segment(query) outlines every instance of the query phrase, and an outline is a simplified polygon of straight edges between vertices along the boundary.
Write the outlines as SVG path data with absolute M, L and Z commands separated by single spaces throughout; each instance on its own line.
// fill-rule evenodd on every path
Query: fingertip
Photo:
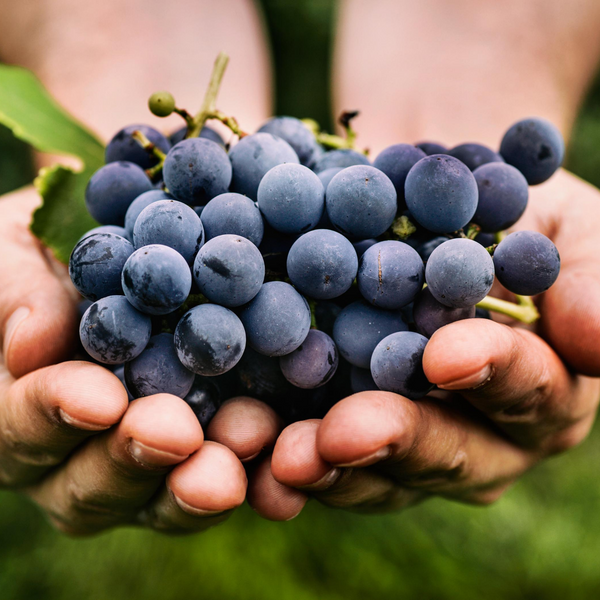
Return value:
M 127 409 L 128 401 L 126 391 L 117 377 L 105 368 L 82 361 L 69 361 L 33 372 L 17 381 L 12 392 L 27 398 L 34 396 L 47 411 L 53 412 L 69 424 L 79 428 L 94 430 L 106 429 L 119 421 Z
M 250 460 L 264 450 L 273 446 L 282 427 L 282 422 L 273 409 L 261 401 L 247 397 L 238 397 L 226 401 L 221 407 L 210 423 L 206 433 L 208 439 L 219 443 L 229 448 L 242 461 Z
M 140 398 L 131 402 L 121 424 L 124 436 L 159 451 L 181 456 L 188 456 L 197 451 L 202 445 L 204 437 L 200 423 L 187 403 L 180 398 L 170 394 L 157 394 L 151 396 Z
M 600 377 L 600 282 L 596 268 L 592 273 L 588 265 L 579 268 L 563 269 L 556 282 L 540 299 L 541 309 L 541 322 L 545 337 L 560 356 L 574 368 L 577 373 L 593 377 Z M 576 293 L 576 290 L 585 290 L 585 293 Z
M 248 502 L 255 512 L 264 518 L 274 521 L 289 521 L 299 515 L 308 500 L 308 496 L 304 493 L 280 483 L 273 477 L 271 470 L 271 457 L 267 457 L 255 468 L 249 483 L 247 496 Z
M 201 448 L 188 459 L 173 470 L 167 478 L 167 483 L 174 496 L 180 501 L 180 505 L 189 506 L 196 510 L 212 513 L 222 512 L 236 508 L 243 503 L 246 495 L 247 479 L 245 471 L 239 460 L 231 450 L 218 443 L 208 441 L 203 444 Z
M 3 329 L 3 347 L 6 366 L 14 377 L 18 378 L 37 369 L 57 363 L 71 356 L 77 342 L 77 309 L 66 289 L 56 279 L 44 274 L 45 285 L 38 283 L 41 291 L 30 295 L 20 300 L 21 305 L 11 310 Z
M 380 461 L 390 455 L 390 444 L 394 445 L 397 454 L 401 454 L 404 449 L 409 450 L 414 441 L 417 425 L 417 404 L 399 395 L 387 392 L 363 392 L 349 397 L 336 404 L 325 417 L 317 433 L 317 449 L 323 460 L 335 466 L 368 466 Z
M 271 463 L 271 471 L 273 476 L 279 483 L 291 487 L 302 487 L 318 482 L 331 471 L 332 467 L 322 459 L 317 449 L 317 434 L 321 421 L 316 419 L 294 423 L 285 428 L 280 435 L 274 448 Z
M 485 319 L 471 319 L 450 324 L 436 331 L 427 345 L 423 357 L 423 366 L 426 377 L 433 384 L 450 389 L 467 389 L 483 383 L 489 375 L 490 365 L 495 355 L 513 344 L 514 332 L 510 327 Z

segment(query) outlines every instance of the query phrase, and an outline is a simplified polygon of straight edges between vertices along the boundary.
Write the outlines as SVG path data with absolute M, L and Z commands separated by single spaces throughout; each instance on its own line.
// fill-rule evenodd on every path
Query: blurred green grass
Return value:
M 227 523 L 198 537 L 170 538 L 142 530 L 120 529 L 91 539 L 73 540 L 55 533 L 33 505 L 13 493 L 0 493 L 0 600 L 130 600 L 174 600 L 197 598 L 228 600 L 302 600 L 316 597 L 327 600 L 418 598 L 424 600 L 503 600 L 507 598 L 576 600 L 600 597 L 600 519 L 596 518 L 600 504 L 600 425 L 596 426 L 589 439 L 574 451 L 546 462 L 526 476 L 495 505 L 484 509 L 436 500 L 397 515 L 361 517 L 312 504 L 293 522 L 276 524 L 261 520 L 246 506 Z M 276 60 L 277 113 L 313 117 L 328 124 L 328 56 L 334 1 L 304 0 L 292 4 L 285 0 L 263 0 Z M 600 186 L 600 79 L 587 99 L 574 130 L 567 163 L 569 169 Z M 27 183 L 32 177 L 29 149 L 0 128 L 0 193 Z

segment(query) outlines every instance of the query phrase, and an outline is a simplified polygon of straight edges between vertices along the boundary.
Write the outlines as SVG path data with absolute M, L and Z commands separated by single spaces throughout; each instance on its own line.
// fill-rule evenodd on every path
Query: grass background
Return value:
M 494 506 L 484 509 L 435 500 L 399 515 L 360 517 L 310 504 L 300 517 L 290 523 L 274 524 L 260 519 L 244 506 L 226 524 L 197 537 L 168 538 L 146 531 L 120 529 L 91 539 L 73 540 L 55 534 L 35 507 L 13 493 L 0 493 L 0 600 L 130 600 L 177 600 L 194 598 L 228 600 L 302 600 L 317 597 L 324 600 L 408 598 L 431 599 L 583 599 L 600 597 L 600 425 L 583 445 L 566 455 L 550 460 L 526 476 Z M 312 117 L 328 125 L 328 64 L 335 0 L 262 0 L 275 56 L 277 113 Z M 569 151 L 568 168 L 600 186 L 600 80 L 591 92 L 577 122 Z M 8 131 L 0 128 L 0 193 L 30 182 L 32 175 L 29 148 L 13 139 Z

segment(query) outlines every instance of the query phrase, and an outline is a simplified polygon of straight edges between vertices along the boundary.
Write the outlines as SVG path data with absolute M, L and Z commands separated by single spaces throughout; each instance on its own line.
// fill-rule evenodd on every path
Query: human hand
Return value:
M 192 410 L 182 399 L 164 394 L 143 398 L 128 404 L 126 391 L 116 376 L 99 365 L 76 361 L 54 364 L 71 356 L 77 329 L 76 295 L 63 268 L 52 261 L 28 230 L 31 213 L 39 201 L 34 189 L 25 189 L 0 198 L 0 318 L 4 355 L 0 368 L 0 488 L 22 490 L 35 500 L 58 528 L 72 534 L 87 534 L 120 524 L 140 524 L 162 531 L 181 533 L 202 530 L 222 521 L 245 499 L 246 477 L 242 464 L 230 450 L 217 443 L 203 443 L 203 432 Z M 237 448 L 246 451 L 243 442 Z
M 285 520 L 299 514 L 309 495 L 330 506 L 363 512 L 387 511 L 406 507 L 433 495 L 484 505 L 497 499 L 517 478 L 542 459 L 582 442 L 592 425 L 600 394 L 600 383 L 591 377 L 600 376 L 600 261 L 596 247 L 597 232 L 600 225 L 599 191 L 562 170 L 548 183 L 531 189 L 530 205 L 517 227 L 538 230 L 552 238 L 561 253 L 562 271 L 554 287 L 536 299 L 542 316 L 534 331 L 477 318 L 454 323 L 434 333 L 424 355 L 425 374 L 440 390 L 415 403 L 392 393 L 368 392 L 354 395 L 336 404 L 323 419 L 290 424 L 280 435 L 271 457 L 264 460 L 249 483 L 248 499 L 258 513 L 270 519 Z

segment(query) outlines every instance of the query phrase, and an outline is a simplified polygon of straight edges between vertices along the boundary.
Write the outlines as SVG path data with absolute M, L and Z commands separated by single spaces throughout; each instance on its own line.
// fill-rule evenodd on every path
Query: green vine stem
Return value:
M 228 116 L 220 111 L 216 110 L 210 114 L 209 118 L 215 119 L 220 121 L 224 124 L 236 135 L 240 138 L 242 138 L 248 135 L 247 133 L 240 129 L 239 125 L 236 119 L 233 117 Z
M 193 127 L 194 123 L 194 119 L 192 115 L 186 110 L 175 107 L 173 111 L 184 119 L 188 128 Z
M 132 133 L 132 137 L 147 151 L 152 154 L 162 163 L 167 155 L 158 148 L 141 132 L 142 131 L 137 130 Z
M 351 123 L 353 119 L 359 115 L 359 111 L 356 110 L 352 111 L 343 111 L 338 120 L 339 123 L 344 129 L 348 146 L 350 148 L 354 149 L 357 133 L 353 128 Z
M 531 324 L 538 320 L 540 315 L 535 305 L 530 297 L 518 297 L 519 302 L 515 303 L 488 296 L 486 296 L 482 301 L 477 304 L 478 307 L 495 312 L 506 315 L 514 319 L 527 324 Z
M 392 224 L 391 228 L 393 234 L 403 241 L 407 240 L 411 235 L 417 231 L 416 227 L 410 220 L 407 215 L 401 215 L 400 217 L 396 218 Z
M 215 61 L 208 88 L 205 94 L 203 102 L 199 111 L 194 117 L 192 126 L 188 128 L 187 137 L 197 137 L 200 133 L 207 119 L 211 118 L 211 114 L 216 112 L 216 101 L 221 83 L 229 60 L 229 56 L 221 51 Z
M 301 119 L 304 124 L 313 134 L 319 144 L 329 149 L 355 149 L 356 132 L 350 127 L 346 128 L 347 136 L 346 138 L 333 134 L 331 134 L 321 131 L 319 125 L 314 119 Z M 361 152 L 368 156 L 368 150 L 365 149 Z
M 468 226 L 466 231 L 465 234 L 467 239 L 469 239 L 474 240 L 481 231 L 481 227 L 473 223 Z

